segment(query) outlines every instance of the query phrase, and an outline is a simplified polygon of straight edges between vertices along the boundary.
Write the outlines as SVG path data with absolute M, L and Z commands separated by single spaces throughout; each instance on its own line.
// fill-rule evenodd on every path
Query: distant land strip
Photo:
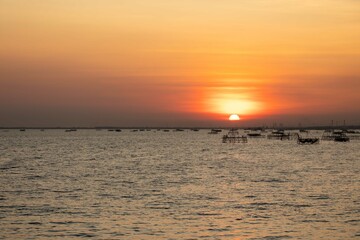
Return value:
M 217 126 L 187 127 L 166 127 L 162 126 L 158 127 L 152 127 L 136 126 L 130 127 L 112 126 L 90 127 L 26 127 L 17 126 L 15 127 L 0 127 L 0 129 L 9 129 L 7 130 L 14 129 L 27 129 L 42 130 L 40 129 L 54 130 L 58 129 L 60 130 L 71 129 L 88 130 L 92 130 L 121 129 L 175 129 L 173 130 L 180 129 L 214 129 L 212 128 L 227 129 L 234 128 L 234 127 L 224 126 Z M 252 127 L 235 127 L 235 128 L 239 129 L 250 130 L 275 129 L 294 130 L 316 130 L 339 129 L 360 129 L 360 125 L 351 125 L 347 126 L 314 126 L 290 127 L 292 126 L 286 127 L 273 127 L 265 126 L 267 127 L 262 126 Z

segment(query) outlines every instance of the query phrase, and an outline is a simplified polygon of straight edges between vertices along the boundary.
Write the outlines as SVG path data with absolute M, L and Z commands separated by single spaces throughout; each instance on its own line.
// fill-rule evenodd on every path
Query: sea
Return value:
M 222 134 L 208 134 L 209 130 L 203 129 L 197 132 L 188 130 L 165 132 L 161 130 L 135 131 L 124 129 L 120 132 L 90 129 L 67 132 L 61 129 L 40 131 L 35 129 L 23 131 L 13 130 L 0 130 L 0 239 L 205 239 L 232 239 L 236 240 L 253 239 L 271 240 L 284 239 L 360 239 L 360 140 L 345 142 L 322 141 L 313 145 L 300 145 L 294 140 L 276 140 L 264 138 L 250 138 L 247 143 L 222 143 Z M 310 134 L 320 136 L 323 132 L 313 130 Z

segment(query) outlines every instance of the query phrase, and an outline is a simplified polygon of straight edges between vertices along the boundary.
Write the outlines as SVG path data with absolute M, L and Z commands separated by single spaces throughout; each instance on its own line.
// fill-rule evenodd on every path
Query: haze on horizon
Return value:
M 87 126 L 208 126 L 226 124 L 229 114 L 239 114 L 243 126 L 271 125 L 274 121 L 286 125 L 329 125 L 330 121 L 360 125 L 360 1 L 348 0 L 226 0 L 222 1 L 212 0 L 121 0 L 75 0 L 54 1 L 50 0 L 0 0 L 0 127 L 28 126 L 32 127 Z

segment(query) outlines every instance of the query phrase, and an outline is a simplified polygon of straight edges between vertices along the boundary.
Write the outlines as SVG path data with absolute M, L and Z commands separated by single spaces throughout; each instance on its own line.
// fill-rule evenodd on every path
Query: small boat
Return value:
M 316 137 L 301 137 L 297 132 L 296 136 L 297 134 L 297 143 L 301 145 L 307 144 L 311 145 L 309 144 L 315 144 L 320 142 L 320 139 Z
M 319 143 L 319 138 L 298 138 L 297 143 L 300 144 L 314 144 Z
M 346 133 L 352 134 L 356 134 L 360 133 L 360 132 L 353 130 L 345 130 Z
M 217 134 L 223 131 L 220 129 L 211 129 L 211 131 L 207 133 L 210 134 Z
M 66 129 L 65 132 L 73 132 L 77 131 L 77 129 Z
M 183 129 L 176 129 L 173 131 L 177 132 L 181 132 L 185 130 Z
M 326 140 L 340 142 L 346 142 L 350 141 L 350 139 L 346 133 L 346 131 L 340 130 L 331 130 L 333 131 L 328 130 L 330 131 L 325 131 L 322 137 L 322 140 Z M 356 139 L 355 137 L 354 139 Z
M 247 136 L 251 138 L 261 138 L 265 137 L 265 136 L 258 132 L 251 132 L 247 133 Z
M 343 133 L 343 134 L 338 135 L 340 136 L 335 136 L 334 141 L 337 142 L 349 142 L 350 140 L 350 139 L 347 135 Z
M 272 133 L 267 136 L 268 139 L 272 139 L 285 140 L 291 140 L 291 136 L 290 133 L 285 133 L 284 130 L 274 130 L 276 131 L 272 131 Z

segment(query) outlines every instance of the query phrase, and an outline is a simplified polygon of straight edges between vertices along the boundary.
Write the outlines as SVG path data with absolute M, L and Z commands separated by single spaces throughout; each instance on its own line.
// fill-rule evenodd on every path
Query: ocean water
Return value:
M 208 131 L 160 132 L 156 131 L 132 132 L 125 130 L 118 132 L 87 130 L 68 132 L 61 130 L 29 130 L 25 132 L 0 130 L 0 239 L 202 239 L 360 239 L 360 141 L 345 143 L 323 141 L 319 144 L 302 146 L 293 141 L 285 141 L 262 139 L 249 139 L 249 143 L 223 144 L 220 135 L 208 135 Z M 316 135 L 322 132 L 312 132 Z

